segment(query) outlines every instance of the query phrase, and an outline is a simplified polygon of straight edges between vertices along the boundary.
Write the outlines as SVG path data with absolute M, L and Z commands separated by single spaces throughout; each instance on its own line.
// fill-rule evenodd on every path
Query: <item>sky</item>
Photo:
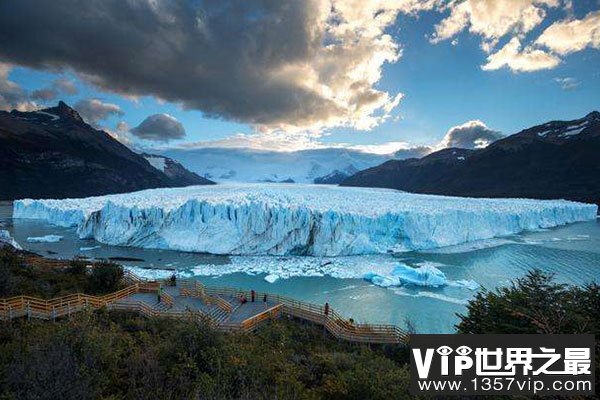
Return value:
M 476 148 L 525 128 L 552 120 L 577 119 L 600 107 L 600 1 L 596 0 L 289 0 L 171 0 L 59 0 L 41 3 L 34 0 L 5 0 L 0 3 L 0 109 L 36 110 L 64 101 L 75 108 L 87 122 L 137 149 L 213 147 L 248 147 L 256 149 L 286 151 L 327 147 L 343 147 L 384 154 L 421 145 L 433 149 L 453 146 Z

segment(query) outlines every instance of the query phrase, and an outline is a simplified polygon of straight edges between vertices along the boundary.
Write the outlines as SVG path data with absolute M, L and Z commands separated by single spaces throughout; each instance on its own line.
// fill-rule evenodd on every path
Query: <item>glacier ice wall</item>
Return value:
M 61 226 L 77 226 L 80 238 L 93 238 L 105 244 L 237 255 L 303 255 L 326 256 L 369 254 L 429 249 L 513 234 L 528 230 L 552 227 L 569 223 L 595 219 L 598 206 L 562 200 L 481 199 L 412 194 L 387 189 L 351 188 L 329 186 L 270 184 L 232 184 L 226 185 L 147 190 L 138 192 L 81 199 L 49 200 L 20 200 L 14 202 L 14 217 L 42 219 Z

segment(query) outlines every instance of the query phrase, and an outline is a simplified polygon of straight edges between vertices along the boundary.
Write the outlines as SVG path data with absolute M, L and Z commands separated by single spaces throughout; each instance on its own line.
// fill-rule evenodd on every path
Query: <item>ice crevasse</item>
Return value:
M 564 200 L 480 199 L 415 194 L 383 189 L 306 185 L 266 184 L 227 184 L 223 185 L 149 190 L 81 199 L 47 200 L 19 200 L 14 202 L 14 217 L 41 219 L 60 226 L 76 226 L 80 238 L 93 238 L 105 244 L 237 255 L 299 255 L 332 256 L 385 253 L 428 249 L 519 233 L 523 231 L 557 226 L 596 218 L 597 206 Z

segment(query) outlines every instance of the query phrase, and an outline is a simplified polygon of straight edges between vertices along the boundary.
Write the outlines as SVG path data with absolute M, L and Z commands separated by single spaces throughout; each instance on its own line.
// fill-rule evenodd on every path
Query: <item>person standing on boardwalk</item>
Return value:
M 263 297 L 263 302 L 266 303 L 267 303 L 267 294 L 265 293 Z
M 160 284 L 157 292 L 157 298 L 159 304 L 161 301 L 162 290 L 163 290 L 161 285 Z
M 255 303 L 253 302 L 255 302 L 255 298 L 256 292 L 253 290 L 251 290 L 251 302 Z
M 325 316 L 328 316 L 329 312 L 329 304 L 327 301 L 324 306 L 324 312 Z

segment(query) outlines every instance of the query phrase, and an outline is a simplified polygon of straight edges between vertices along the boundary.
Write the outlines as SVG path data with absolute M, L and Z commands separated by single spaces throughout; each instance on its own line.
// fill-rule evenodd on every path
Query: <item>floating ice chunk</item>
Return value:
M 447 280 L 445 275 L 443 272 L 431 265 L 424 265 L 418 268 L 413 268 L 404 264 L 400 264 L 392 270 L 392 275 L 398 278 L 402 284 L 421 286 L 428 286 L 432 287 L 443 286 L 447 284 Z
M 464 287 L 468 289 L 473 291 L 477 290 L 481 287 L 480 286 L 476 281 L 472 280 L 457 280 L 452 283 L 456 286 Z
M 416 286 L 437 287 L 446 285 L 448 282 L 444 273 L 438 269 L 431 265 L 425 265 L 415 268 L 402 264 L 398 264 L 394 269 L 390 276 L 386 276 L 371 272 L 364 275 L 364 279 L 378 286 L 384 287 L 399 286 Z
M 22 250 L 21 246 L 11 237 L 10 233 L 6 230 L 0 230 L 0 248 L 2 248 L 5 244 L 10 246 L 18 250 Z
M 265 276 L 264 280 L 268 282 L 269 283 L 273 283 L 278 280 L 280 279 L 279 275 L 274 274 L 270 274 L 266 276 Z
M 46 236 L 36 237 L 29 237 L 27 238 L 27 242 L 34 243 L 53 243 L 58 242 L 63 239 L 63 236 L 57 235 L 44 235 Z
M 226 184 L 222 185 L 147 190 L 133 193 L 102 196 L 83 199 L 45 200 L 18 200 L 14 202 L 14 217 L 42 219 L 61 226 L 77 226 L 79 238 L 92 238 L 105 244 L 235 255 L 283 255 L 336 256 L 372 254 L 430 249 L 514 234 L 527 230 L 552 227 L 596 218 L 597 206 L 561 200 L 481 199 L 414 194 L 385 189 L 303 185 Z
M 363 278 L 368 281 L 369 281 L 375 285 L 382 287 L 400 286 L 399 280 L 395 277 L 385 276 L 372 272 L 364 274 Z
M 102 246 L 94 246 L 90 247 L 82 247 L 78 250 L 83 251 L 89 251 L 97 249 L 98 249 Z

